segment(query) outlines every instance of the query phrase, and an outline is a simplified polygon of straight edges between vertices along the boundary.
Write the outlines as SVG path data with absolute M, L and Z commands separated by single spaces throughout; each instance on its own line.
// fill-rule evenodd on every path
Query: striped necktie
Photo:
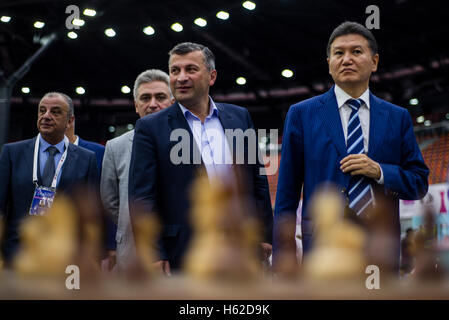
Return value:
M 354 176 L 351 176 L 348 188 L 349 207 L 359 216 L 373 201 L 371 191 L 369 178 L 362 175 L 358 175 Z M 364 153 L 363 135 L 361 125 L 358 114 L 359 109 L 364 103 L 362 99 L 349 99 L 346 103 L 352 110 L 348 123 L 347 152 L 349 154 L 360 154 Z

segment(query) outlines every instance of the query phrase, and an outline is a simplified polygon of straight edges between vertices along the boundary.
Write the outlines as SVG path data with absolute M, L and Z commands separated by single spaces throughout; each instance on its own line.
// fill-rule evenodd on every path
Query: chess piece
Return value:
M 73 264 L 73 258 L 76 251 L 76 239 L 78 227 L 75 208 L 70 200 L 62 195 L 58 195 L 49 211 L 45 215 L 39 216 L 29 216 L 23 223 L 20 231 L 22 246 L 14 261 L 13 265 L 18 274 L 23 276 L 44 277 L 63 277 L 67 266 Z
M 304 257 L 302 272 L 307 279 L 318 280 L 336 280 L 357 279 L 363 276 L 366 263 L 364 258 L 363 251 L 366 239 L 365 233 L 361 227 L 344 218 L 344 205 L 343 200 L 338 192 L 331 187 L 327 186 L 326 188 L 318 191 L 313 198 L 310 203 L 309 209 L 315 226 L 314 233 L 315 233 L 314 246 L 309 254 Z
M 299 275 L 299 264 L 298 260 L 296 247 L 296 243 L 295 239 L 287 236 L 295 233 L 296 225 L 296 216 L 291 216 L 284 218 L 277 223 L 277 228 L 279 228 L 279 231 L 275 233 L 279 236 L 276 240 L 278 247 L 279 252 L 276 255 L 276 261 L 273 262 L 274 273 L 275 273 L 277 277 L 289 279 L 296 279 Z
M 444 276 L 444 269 L 439 260 L 437 246 L 437 231 L 436 218 L 430 206 L 427 206 L 423 216 L 423 224 L 415 235 L 412 248 L 413 255 L 416 257 L 414 270 L 411 272 L 412 278 L 423 281 L 436 281 L 441 280 Z
M 194 228 L 194 238 L 185 260 L 185 269 L 188 274 L 198 279 L 231 280 L 237 280 L 244 281 L 254 279 L 261 275 L 261 264 L 257 256 L 259 243 L 259 226 L 253 216 L 253 209 L 247 200 L 245 191 L 240 184 L 236 183 L 231 179 L 223 180 L 214 179 L 210 182 L 206 175 L 202 175 L 195 181 L 192 194 L 192 204 L 191 221 Z
M 152 277 L 157 275 L 158 267 L 157 270 L 154 264 L 156 260 L 156 253 L 153 245 L 157 240 L 160 229 L 159 223 L 155 215 L 147 212 L 142 208 L 138 207 L 138 205 L 134 205 L 134 209 L 130 217 L 131 219 L 132 228 L 136 249 L 136 254 L 127 265 L 127 266 L 124 272 L 126 279 L 136 282 L 149 279 Z

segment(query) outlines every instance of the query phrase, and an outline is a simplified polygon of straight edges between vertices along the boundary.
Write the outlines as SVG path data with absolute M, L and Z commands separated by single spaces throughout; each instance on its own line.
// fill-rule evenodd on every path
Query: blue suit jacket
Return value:
M 332 182 L 345 193 L 349 184 L 350 175 L 343 173 L 340 169 L 340 162 L 347 154 L 343 130 L 333 86 L 328 92 L 291 106 L 288 112 L 285 122 L 279 175 L 275 208 L 275 223 L 283 216 L 287 214 L 294 215 L 297 209 L 303 185 L 302 231 L 304 252 L 308 252 L 313 231 L 313 225 L 307 211 L 309 201 L 313 193 L 320 184 L 327 182 Z M 369 136 L 368 157 L 380 164 L 384 177 L 383 192 L 393 198 L 396 223 L 395 227 L 399 237 L 400 231 L 398 198 L 405 199 L 419 199 L 427 193 L 429 171 L 424 162 L 414 135 L 411 117 L 407 110 L 380 99 L 370 93 L 370 129 Z
M 18 248 L 19 242 L 19 226 L 22 220 L 27 217 L 35 189 L 33 182 L 33 158 L 35 142 L 36 138 L 31 139 L 4 145 L 0 157 L 0 212 L 5 224 L 5 233 L 2 245 L 2 252 L 6 262 L 10 262 Z M 61 177 L 56 191 L 69 193 L 75 187 L 80 184 L 89 183 L 95 183 L 98 174 L 97 171 L 95 155 L 91 151 L 69 144 L 67 156 L 62 168 Z
M 170 141 L 170 135 L 173 130 L 181 128 L 187 130 L 190 136 L 190 151 L 191 163 L 193 163 L 193 152 L 198 152 L 191 130 L 178 104 L 173 105 L 157 113 L 149 115 L 137 121 L 133 143 L 129 177 L 129 197 L 131 214 L 133 210 L 132 203 L 136 200 L 146 206 L 148 210 L 157 212 L 162 225 L 162 234 L 159 246 L 160 259 L 169 260 L 170 266 L 176 269 L 180 267 L 183 256 L 188 246 L 191 235 L 191 230 L 189 218 L 190 202 L 190 188 L 197 170 L 203 165 L 187 164 L 174 165 L 170 160 L 170 150 L 179 141 Z M 258 174 L 262 164 L 240 165 L 244 172 L 249 193 L 252 197 L 264 229 L 264 241 L 271 243 L 272 235 L 272 211 L 267 180 L 266 176 Z M 245 130 L 253 127 L 249 112 L 244 108 L 229 104 L 215 103 L 219 111 L 218 116 L 224 129 L 240 129 Z M 245 153 L 249 147 L 245 144 Z
M 78 146 L 85 148 L 94 152 L 96 157 L 97 162 L 98 174 L 98 181 L 99 183 L 102 170 L 102 164 L 105 151 L 105 147 L 101 144 L 89 141 L 84 140 L 79 137 Z M 116 241 L 115 239 L 117 231 L 117 227 L 108 214 L 106 217 L 106 250 L 116 250 Z

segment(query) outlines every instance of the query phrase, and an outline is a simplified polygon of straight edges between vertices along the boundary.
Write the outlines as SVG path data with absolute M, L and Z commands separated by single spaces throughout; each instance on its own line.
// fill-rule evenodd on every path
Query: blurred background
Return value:
M 446 218 L 449 205 L 447 181 L 449 160 L 449 52 L 446 47 L 449 34 L 447 11 L 439 1 L 394 0 L 390 1 L 275 0 L 251 1 L 216 0 L 164 1 L 116 0 L 65 1 L 61 0 L 1 0 L 0 5 L 0 97 L 1 107 L 0 130 L 4 138 L 0 144 L 30 138 L 36 135 L 37 104 L 44 93 L 51 91 L 65 92 L 75 100 L 76 133 L 85 139 L 101 143 L 132 129 L 138 117 L 134 110 L 132 92 L 134 80 L 139 73 L 150 68 L 168 69 L 168 51 L 178 43 L 186 41 L 197 42 L 208 46 L 215 54 L 218 79 L 211 91 L 213 100 L 237 104 L 248 108 L 257 128 L 280 130 L 278 142 L 263 136 L 260 141 L 261 148 L 276 153 L 281 151 L 283 124 L 287 110 L 294 103 L 327 91 L 332 85 L 326 62 L 326 46 L 330 33 L 341 21 L 350 20 L 365 24 L 373 12 L 366 9 L 373 4 L 379 9 L 379 28 L 372 31 L 379 44 L 380 62 L 377 73 L 373 75 L 370 88 L 375 95 L 406 108 L 412 117 L 418 142 L 430 171 L 430 192 L 423 201 L 401 202 L 402 230 L 419 228 L 423 202 L 433 203 L 439 216 L 438 237 L 442 243 L 449 242 L 449 222 Z M 268 177 L 273 204 L 276 191 L 277 173 Z M 5 79 L 16 79 L 9 100 L 5 88 Z M 42 47 L 42 52 L 30 65 L 21 70 L 22 65 Z M 74 10 L 71 4 L 79 8 L 79 18 Z

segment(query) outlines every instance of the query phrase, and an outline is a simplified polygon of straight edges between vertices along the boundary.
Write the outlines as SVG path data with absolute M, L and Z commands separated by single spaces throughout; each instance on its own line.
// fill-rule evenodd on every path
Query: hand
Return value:
M 272 252 L 272 245 L 268 243 L 260 243 L 261 247 L 262 259 L 264 261 L 268 260 Z
M 103 272 L 110 272 L 115 271 L 116 263 L 116 251 L 114 250 L 108 250 L 107 254 L 108 254 L 106 258 L 101 261 L 101 268 Z
M 340 163 L 341 164 L 340 169 L 345 173 L 350 173 L 352 176 L 357 175 L 363 175 L 373 179 L 378 180 L 381 178 L 381 172 L 380 165 L 376 162 L 370 159 L 367 155 L 363 154 L 350 154 L 341 160 Z
M 167 276 L 171 276 L 170 267 L 169 261 L 167 260 L 160 260 L 156 262 L 152 265 L 156 268 L 154 269 L 161 271 L 162 273 L 163 274 Z

